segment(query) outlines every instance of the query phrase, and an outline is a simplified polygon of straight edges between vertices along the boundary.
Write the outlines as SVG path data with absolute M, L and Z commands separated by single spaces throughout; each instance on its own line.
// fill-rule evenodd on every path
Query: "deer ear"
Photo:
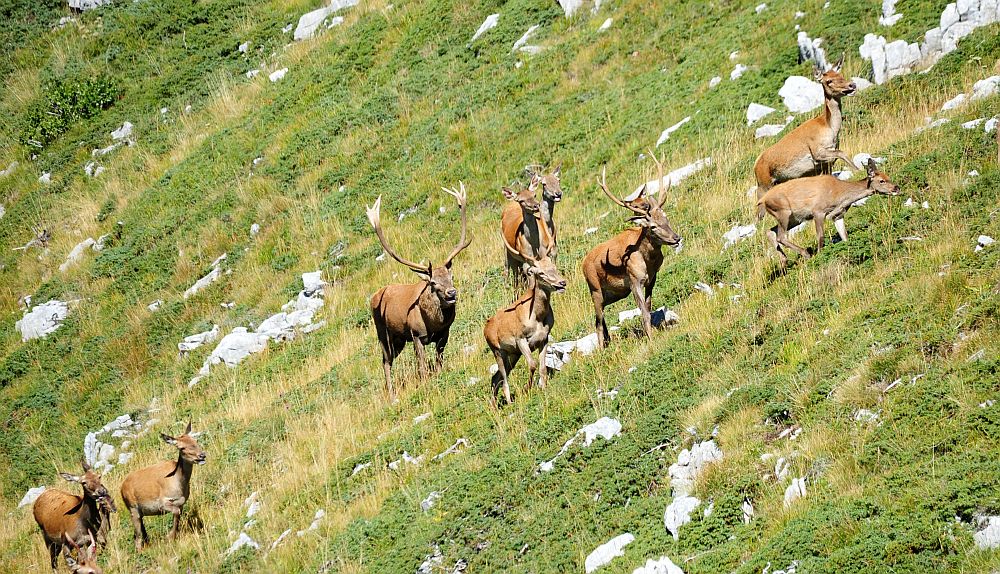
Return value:
M 77 572 L 79 568 L 78 562 L 69 556 L 65 556 L 65 560 L 67 565 L 72 572 Z
M 866 166 L 867 172 L 870 177 L 874 175 L 877 169 L 876 163 L 873 158 L 869 158 Z
M 81 465 L 84 472 L 89 472 L 87 471 L 93 470 L 92 469 L 91 465 L 87 462 L 85 457 L 81 457 Z
M 190 434 L 190 433 L 192 429 L 192 424 L 190 420 L 189 421 L 186 427 L 184 434 Z
M 172 446 L 178 447 L 177 442 L 175 438 L 168 435 L 164 433 L 160 433 L 161 439 L 166 443 Z
M 418 271 L 414 270 L 414 271 L 422 280 L 427 281 L 431 281 L 432 277 L 431 273 L 423 271 Z
M 66 481 L 80 483 L 80 476 L 74 475 L 67 473 L 59 473 L 59 476 L 66 480 Z
M 555 170 L 554 168 L 553 173 L 556 177 L 559 177 L 561 173 L 561 167 L 562 163 L 561 161 L 556 164 Z
M 512 189 L 508 187 L 503 187 L 502 192 L 505 198 L 512 201 L 516 199 L 516 192 Z

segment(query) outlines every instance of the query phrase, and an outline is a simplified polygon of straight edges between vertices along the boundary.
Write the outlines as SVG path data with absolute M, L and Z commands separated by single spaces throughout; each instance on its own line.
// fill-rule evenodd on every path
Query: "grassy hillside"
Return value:
M 469 572 L 581 572 L 589 552 L 628 531 L 637 539 L 602 572 L 630 572 L 648 559 L 667 555 L 689 573 L 777 571 L 797 561 L 797 572 L 990 572 L 1000 567 L 1000 551 L 978 551 L 972 540 L 977 516 L 1000 514 L 1000 248 L 972 251 L 980 234 L 1000 238 L 1000 178 L 995 135 L 959 124 L 998 113 L 998 95 L 938 115 L 942 103 L 1000 69 L 1000 27 L 978 29 L 927 73 L 904 76 L 846 98 L 841 148 L 887 158 L 883 168 L 904 189 L 902 198 L 876 197 L 847 214 L 849 238 L 780 273 L 761 233 L 722 252 L 722 233 L 752 220 L 752 161 L 774 138 L 755 140 L 744 115 L 751 101 L 782 109 L 777 92 L 788 75 L 810 73 L 797 59 L 795 24 L 823 41 L 830 55 L 847 51 L 846 75 L 865 76 L 871 70 L 856 52 L 867 31 L 915 42 L 938 21 L 944 2 L 899 2 L 905 18 L 893 28 L 878 27 L 879 2 L 855 0 L 774 1 L 758 16 L 754 2 L 613 0 L 568 20 L 554 1 L 368 1 L 343 12 L 345 23 L 299 43 L 281 29 L 318 5 L 315 0 L 120 1 L 53 30 L 66 8 L 11 0 L 4 6 L 0 169 L 19 161 L 0 186 L 0 452 L 0 571 L 40 571 L 48 558 L 29 507 L 16 508 L 28 487 L 68 487 L 55 473 L 76 470 L 84 436 L 125 413 L 161 421 L 133 443 L 134 458 L 103 476 L 114 493 L 128 472 L 177 454 L 156 433 L 179 434 L 190 418 L 210 459 L 196 470 L 181 537 L 167 544 L 168 517 L 146 519 L 153 545 L 137 555 L 127 513 L 119 512 L 101 561 L 108 572 L 412 572 L 438 549 L 440 572 L 463 560 Z M 571 361 L 543 390 L 524 391 L 526 368 L 514 370 L 515 404 L 498 410 L 491 405 L 482 323 L 517 295 L 504 272 L 497 230 L 503 186 L 517 180 L 525 165 L 563 161 L 559 265 L 571 288 L 555 298 L 556 341 L 591 333 L 594 313 L 578 263 L 592 246 L 626 228 L 625 214 L 598 191 L 594 180 L 606 162 L 609 186 L 622 195 L 652 175 L 646 154 L 664 128 L 692 116 L 659 150 L 670 170 L 709 156 L 713 163 L 672 191 L 665 208 L 686 246 L 667 256 L 652 299 L 678 312 L 681 322 L 645 340 L 635 321 L 613 334 L 611 349 Z M 394 371 L 406 387 L 395 404 L 387 400 L 367 298 L 386 283 L 414 281 L 413 274 L 387 259 L 364 218 L 364 207 L 382 195 L 385 231 L 405 256 L 441 261 L 457 239 L 458 215 L 451 198 L 438 190 L 462 180 L 469 189 L 472 244 L 454 264 L 460 299 L 442 374 L 420 385 L 409 347 Z M 302 289 L 301 273 L 320 270 L 328 282 L 323 328 L 250 357 L 234 370 L 218 366 L 194 388 L 187 385 L 212 350 L 211 343 L 179 359 L 176 343 L 217 323 L 223 332 L 259 324 Z M 700 476 L 694 492 L 703 502 L 675 541 L 662 522 L 671 497 L 668 469 L 681 451 L 713 434 L 725 457 Z M 15 328 L 24 294 L 34 302 L 77 300 L 63 326 L 46 338 L 24 342 Z M 622 422 L 621 436 L 569 449 L 548 473 L 537 472 L 578 429 L 606 415 Z M 787 457 L 791 476 L 807 478 L 808 495 L 786 508 L 782 502 L 789 481 L 774 478 L 774 458 Z M 108 234 L 107 247 L 64 272 L 57 269 L 77 242 Z M 192 298 L 181 296 L 224 252 L 227 275 Z M 135 144 L 92 159 L 124 121 L 133 122 Z M 512 43 L 537 23 L 539 55 L 511 54 Z M 52 232 L 48 248 L 20 250 L 38 227 Z M 242 529 L 262 547 L 225 553 Z M 469 46 L 474 30 L 495 11 L 500 23 Z M 262 506 L 248 528 L 244 500 L 256 491 Z M 928 116 L 952 119 L 942 127 L 916 132 Z M 731 82 L 732 51 L 750 70 Z M 469 444 L 457 454 L 432 460 L 461 437 Z M 389 469 L 404 451 L 424 461 Z M 434 490 L 442 496 L 427 513 L 419 505 Z M 96 178 L 83 173 L 91 160 L 107 169 Z M 709 298 L 693 286 L 727 284 Z M 752 522 L 742 521 L 745 498 L 756 508 Z M 284 79 L 270 83 L 268 73 L 288 67 Z M 814 246 L 811 226 L 798 239 Z

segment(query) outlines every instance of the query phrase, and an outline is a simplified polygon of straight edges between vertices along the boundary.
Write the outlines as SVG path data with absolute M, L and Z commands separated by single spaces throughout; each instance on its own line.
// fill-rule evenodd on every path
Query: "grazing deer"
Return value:
M 64 480 L 81 484 L 83 492 L 82 496 L 55 489 L 46 489 L 33 504 L 33 517 L 40 528 L 48 550 L 53 571 L 57 571 L 57 558 L 60 552 L 69 555 L 70 549 L 65 542 L 69 539 L 75 547 L 88 542 L 94 544 L 97 540 L 93 532 L 106 533 L 110 525 L 109 512 L 116 511 L 113 500 L 101 481 L 101 476 L 95 472 L 85 460 L 81 460 L 83 474 L 77 475 L 59 473 Z
M 797 178 L 831 173 L 836 160 L 841 159 L 854 170 L 859 169 L 844 152 L 839 149 L 839 138 L 843 117 L 841 106 L 841 98 L 852 94 L 856 91 L 856 84 L 843 77 L 840 72 L 844 59 L 844 55 L 831 70 L 825 72 L 815 67 L 815 79 L 823 87 L 825 106 L 822 114 L 803 123 L 764 151 L 757 160 L 754 167 L 757 184 L 757 198 L 759 199 L 774 185 Z
M 70 536 L 66 535 L 64 539 L 67 545 L 71 546 L 77 553 L 77 558 L 73 559 L 67 552 L 65 559 L 70 570 L 74 574 L 103 574 L 103 570 L 98 564 L 96 559 L 97 553 L 97 543 L 94 534 L 90 533 L 91 543 L 85 550 L 80 548 Z
M 663 192 L 663 166 L 655 157 L 662 196 L 658 203 L 645 197 L 646 185 L 641 188 L 634 200 L 624 201 L 613 195 L 607 188 L 604 167 L 598 182 L 603 192 L 616 204 L 633 212 L 629 220 L 638 225 L 595 247 L 583 259 L 583 272 L 593 300 L 595 311 L 595 326 L 600 347 L 605 348 L 610 337 L 603 312 L 606 306 L 625 298 L 631 293 L 634 297 L 641 312 L 644 331 L 648 337 L 653 336 L 650 311 L 652 293 L 663 259 L 662 246 L 678 246 L 683 239 L 671 227 L 662 208 L 669 191 L 669 187 Z
M 459 292 L 454 287 L 451 269 L 454 258 L 471 243 L 471 238 L 467 239 L 467 196 L 462 182 L 458 191 L 441 188 L 457 199 L 461 213 L 461 232 L 459 241 L 440 268 L 429 264 L 417 264 L 402 258 L 390 246 L 384 235 L 380 222 L 381 195 L 371 207 L 366 208 L 368 218 L 385 252 L 418 275 L 422 281 L 414 284 L 393 284 L 383 287 L 371 297 L 370 306 L 382 352 L 386 388 L 391 397 L 396 397 L 391 381 L 390 368 L 409 340 L 413 342 L 421 378 L 427 379 L 428 369 L 424 346 L 434 343 L 436 347 L 435 371 L 441 371 L 444 351 L 448 341 L 450 328 L 455 318 L 455 308 Z
M 526 274 L 528 278 L 528 286 L 524 294 L 513 304 L 501 310 L 488 320 L 484 328 L 484 336 L 495 357 L 499 371 L 492 376 L 492 396 L 495 403 L 498 390 L 502 386 L 504 397 L 508 404 L 512 402 L 508 381 L 510 372 L 523 354 L 529 366 L 528 389 L 532 386 L 536 370 L 540 370 L 539 387 L 544 388 L 547 378 L 545 363 L 549 334 L 554 324 L 554 317 L 550 301 L 551 292 L 564 292 L 568 282 L 560 275 L 544 246 L 537 257 L 522 254 L 527 260 Z M 501 237 L 507 251 L 516 254 L 516 249 Z M 537 361 L 531 356 L 534 351 L 539 351 L 539 357 Z
M 828 217 L 834 221 L 841 240 L 847 241 L 846 227 L 843 223 L 844 215 L 854 202 L 874 194 L 895 196 L 900 194 L 899 186 L 890 181 L 886 174 L 877 170 L 874 160 L 869 159 L 866 167 L 867 175 L 865 179 L 854 182 L 843 181 L 832 175 L 824 175 L 802 178 L 780 184 L 769 190 L 757 203 L 759 221 L 768 213 L 777 220 L 777 225 L 767 232 L 768 238 L 780 256 L 782 267 L 787 266 L 787 256 L 783 247 L 792 248 L 806 258 L 810 255 L 805 249 L 789 240 L 787 234 L 789 229 L 811 219 L 815 222 L 817 238 L 817 251 L 824 246 L 824 220 Z
M 134 471 L 127 476 L 122 484 L 121 493 L 123 501 L 131 516 L 134 532 L 136 550 L 141 551 L 144 545 L 148 543 L 148 537 L 142 517 L 171 513 L 173 517 L 172 527 L 168 535 L 169 540 L 174 540 L 179 530 L 181 514 L 184 506 L 190 497 L 190 481 L 194 464 L 205 465 L 207 455 L 191 432 L 191 423 L 189 422 L 182 436 L 174 437 L 161 433 L 162 440 L 179 450 L 177 461 L 165 461 Z

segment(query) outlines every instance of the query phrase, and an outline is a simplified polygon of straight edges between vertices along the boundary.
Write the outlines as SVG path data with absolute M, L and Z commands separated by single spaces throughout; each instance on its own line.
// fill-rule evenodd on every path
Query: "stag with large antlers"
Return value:
M 618 198 L 609 191 L 606 184 L 606 168 L 602 168 L 599 187 L 615 204 L 634 213 L 628 220 L 639 226 L 623 232 L 614 238 L 597 246 L 586 255 L 583 261 L 583 273 L 588 284 L 595 308 L 595 326 L 600 346 L 604 348 L 608 343 L 609 335 L 603 312 L 606 306 L 625 298 L 631 293 L 634 297 L 641 312 L 643 327 L 648 338 L 652 336 L 651 309 L 651 298 L 657 275 L 663 261 L 662 246 L 678 246 L 683 240 L 671 227 L 662 208 L 670 189 L 663 190 L 663 165 L 654 157 L 659 177 L 661 198 L 658 202 L 646 197 L 646 185 L 642 187 L 635 198 L 627 201 Z
M 67 543 L 68 538 L 74 546 L 97 542 L 94 532 L 107 532 L 110 523 L 109 512 L 116 511 L 113 500 L 101 481 L 100 477 L 85 460 L 81 460 L 83 474 L 77 475 L 59 473 L 63 479 L 80 484 L 83 490 L 82 496 L 74 495 L 59 489 L 46 489 L 33 504 L 33 515 L 42 532 L 49 553 L 53 571 L 57 571 L 57 557 L 61 551 L 69 556 L 70 547 Z
M 834 163 L 839 159 L 855 170 L 859 169 L 844 152 L 839 149 L 839 134 L 842 124 L 841 99 L 856 92 L 856 84 L 843 76 L 840 72 L 844 59 L 844 55 L 828 72 L 816 67 L 814 73 L 815 79 L 823 87 L 825 104 L 823 113 L 800 125 L 762 153 L 755 163 L 754 170 L 757 182 L 757 199 L 761 198 L 771 188 L 780 183 L 798 178 L 831 173 Z
M 495 357 L 499 369 L 492 377 L 492 395 L 494 402 L 501 385 L 506 403 L 512 403 L 508 380 L 510 372 L 523 355 L 529 366 L 528 389 L 532 386 L 536 371 L 540 369 L 539 387 L 544 388 L 547 378 L 545 363 L 549 334 L 554 324 L 554 317 L 550 301 L 551 292 L 564 292 L 567 282 L 559 272 L 544 246 L 537 257 L 526 256 L 528 264 L 525 270 L 528 280 L 528 287 L 524 294 L 511 305 L 501 310 L 488 320 L 484 328 L 484 336 Z M 516 249 L 500 236 L 508 253 L 517 254 Z M 538 350 L 538 360 L 534 359 L 531 354 Z
M 441 266 L 435 267 L 430 264 L 417 264 L 403 258 L 393 250 L 386 239 L 380 223 L 381 195 L 371 207 L 366 208 L 368 218 L 385 252 L 418 275 L 422 281 L 414 284 L 392 284 L 382 288 L 371 297 L 370 306 L 382 352 L 386 389 L 392 398 L 396 394 L 390 376 L 391 365 L 409 340 L 413 343 L 421 378 L 425 380 L 429 374 L 424 346 L 434 343 L 436 347 L 435 371 L 440 371 L 451 325 L 454 320 L 458 292 L 454 285 L 451 268 L 454 258 L 471 243 L 471 238 L 467 239 L 467 198 L 464 184 L 460 182 L 459 190 L 441 188 L 455 198 L 461 211 L 461 232 L 459 241 Z

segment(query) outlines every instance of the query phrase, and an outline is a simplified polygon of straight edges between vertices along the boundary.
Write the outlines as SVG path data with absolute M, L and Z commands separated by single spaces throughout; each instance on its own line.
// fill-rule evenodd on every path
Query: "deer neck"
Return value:
M 637 249 L 644 259 L 648 260 L 653 256 L 662 255 L 662 245 L 655 242 L 648 228 L 642 227 L 637 245 Z
M 825 96 L 825 105 L 824 118 L 826 123 L 836 136 L 841 128 L 843 116 L 842 118 L 841 100 L 837 97 Z
M 541 218 L 550 229 L 554 229 L 552 225 L 555 206 L 555 201 L 552 199 L 543 197 L 540 209 L 540 214 Z
M 834 207 L 841 208 L 845 208 L 859 200 L 870 196 L 874 194 L 874 190 L 871 186 L 871 178 L 867 178 L 854 182 L 845 182 L 835 191 L 833 201 Z
M 183 459 L 182 453 L 179 453 L 173 476 L 181 488 L 184 493 L 188 492 L 188 486 L 192 472 L 193 464 Z
M 444 322 L 445 310 L 441 303 L 440 299 L 436 296 L 430 288 L 429 283 L 424 282 L 422 286 L 422 290 L 418 301 L 418 305 L 425 319 L 433 321 Z

